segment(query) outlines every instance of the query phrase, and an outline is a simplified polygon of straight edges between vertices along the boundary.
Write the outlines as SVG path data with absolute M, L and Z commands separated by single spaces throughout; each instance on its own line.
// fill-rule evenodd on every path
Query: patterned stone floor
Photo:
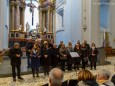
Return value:
M 44 74 L 42 73 L 39 74 L 40 77 L 38 78 L 34 78 L 34 80 L 31 74 L 27 75 L 25 75 L 21 76 L 25 79 L 22 81 L 18 80 L 15 82 L 12 81 L 12 77 L 10 77 L 0 78 L 0 86 L 42 86 L 44 84 L 48 83 L 48 79 L 49 81 L 48 76 L 44 76 Z M 91 70 L 91 71 L 95 76 L 96 74 L 99 69 L 104 69 L 102 68 L 109 70 L 113 76 L 114 73 L 115 75 L 115 65 L 114 67 L 115 61 L 115 57 L 110 57 L 109 56 L 108 61 L 111 61 L 111 64 L 107 65 L 99 66 L 98 65 L 97 70 Z M 77 73 L 80 71 L 73 71 L 69 72 L 67 70 L 64 74 L 64 80 L 75 79 L 77 78 Z M 87 69 L 90 69 L 88 66 Z

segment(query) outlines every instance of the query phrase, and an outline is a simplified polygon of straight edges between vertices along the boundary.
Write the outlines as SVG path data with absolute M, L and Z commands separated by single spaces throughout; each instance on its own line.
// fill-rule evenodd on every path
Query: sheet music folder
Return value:
M 71 57 L 74 58 L 79 57 L 78 53 L 76 52 L 70 52 Z

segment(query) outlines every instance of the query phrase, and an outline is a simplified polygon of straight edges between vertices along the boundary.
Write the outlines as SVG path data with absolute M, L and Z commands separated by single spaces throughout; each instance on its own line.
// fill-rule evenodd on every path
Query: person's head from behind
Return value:
M 113 82 L 115 86 L 115 74 L 113 77 L 112 75 L 111 82 Z
M 110 76 L 111 76 L 110 72 L 104 69 L 100 70 L 99 70 L 96 77 L 97 81 L 100 80 L 109 80 Z
M 94 80 L 95 78 L 93 74 L 88 70 L 81 70 L 78 74 L 78 81 L 83 81 L 90 80 Z
M 63 73 L 61 69 L 57 68 L 53 68 L 50 72 L 49 75 L 49 80 L 50 86 L 61 86 L 63 79 Z
M 14 44 L 14 48 L 17 49 L 18 49 L 20 45 L 18 44 L 20 43 L 16 42 Z

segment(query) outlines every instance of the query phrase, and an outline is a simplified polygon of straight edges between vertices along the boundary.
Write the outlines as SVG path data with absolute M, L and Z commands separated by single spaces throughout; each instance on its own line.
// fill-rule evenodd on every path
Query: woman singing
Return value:
M 38 78 L 39 77 L 38 72 L 39 72 L 40 60 L 41 55 L 40 52 L 41 54 L 40 49 L 37 43 L 33 45 L 35 46 L 32 48 L 30 56 L 31 56 L 31 65 L 33 77 L 35 77 L 35 71 Z
M 78 53 L 79 57 L 74 58 L 74 68 L 76 71 L 76 66 L 79 71 L 79 65 L 81 61 L 81 52 L 80 45 L 78 44 L 76 44 L 74 50 L 74 51 Z
M 96 69 L 96 65 L 97 59 L 98 51 L 95 45 L 95 43 L 92 43 L 90 51 L 90 63 L 91 71 L 93 66 L 94 66 L 95 71 Z

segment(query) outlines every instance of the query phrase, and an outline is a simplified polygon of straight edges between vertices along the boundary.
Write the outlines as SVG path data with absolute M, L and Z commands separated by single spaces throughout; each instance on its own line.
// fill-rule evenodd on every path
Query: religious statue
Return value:
M 36 25 L 36 30 L 40 29 L 39 28 L 38 22 Z
M 30 26 L 28 22 L 26 24 L 26 31 L 28 32 L 30 28 Z
M 22 29 L 22 25 L 19 25 L 18 30 L 20 31 Z
M 47 30 L 44 26 L 43 31 L 44 34 L 45 32 L 46 34 Z

